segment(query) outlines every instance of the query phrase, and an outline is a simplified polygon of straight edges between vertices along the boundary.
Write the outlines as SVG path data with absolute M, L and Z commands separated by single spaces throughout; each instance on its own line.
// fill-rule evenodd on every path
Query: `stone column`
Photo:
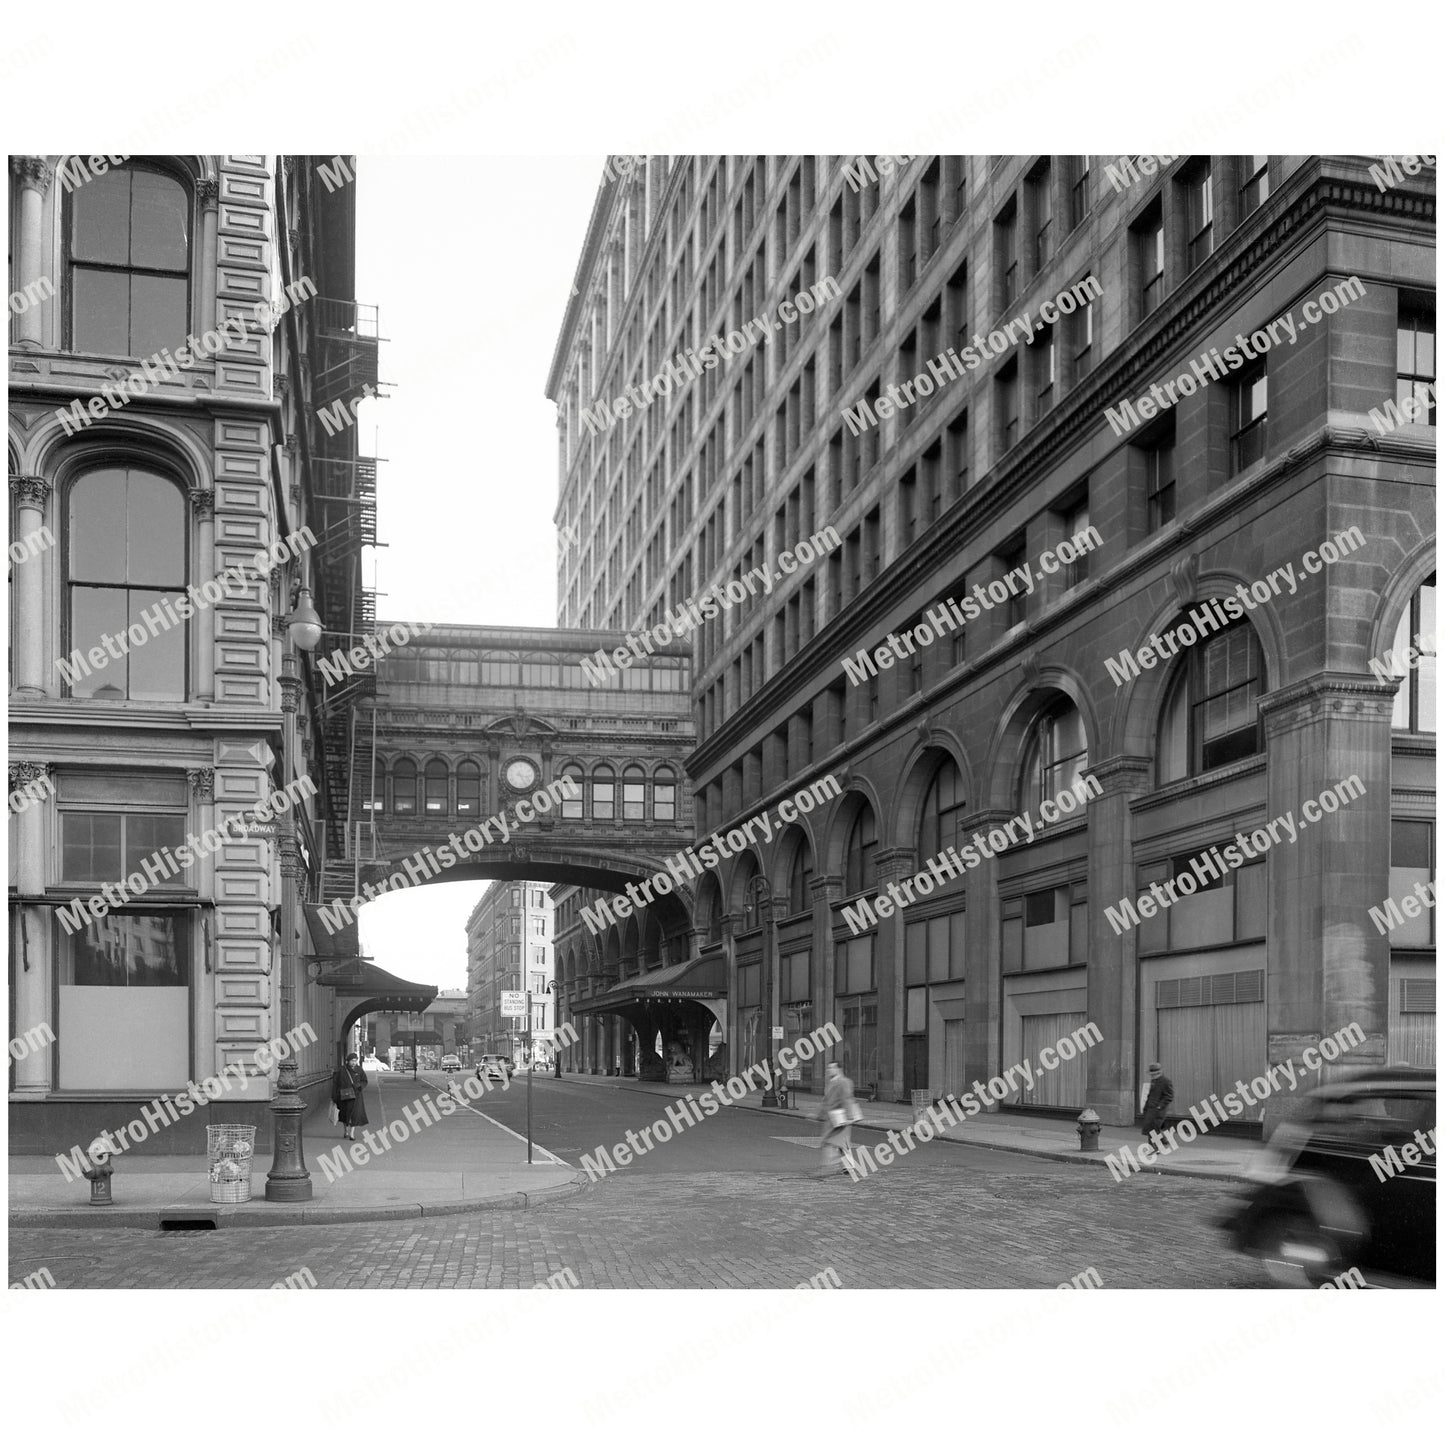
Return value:
M 813 953 L 813 1026 L 815 1030 L 830 1022 L 834 1022 L 836 1001 L 832 936 L 833 906 L 841 895 L 842 880 L 835 876 L 815 874 L 811 884 L 813 903 L 812 949 Z M 826 1054 L 815 1063 L 813 1074 L 815 1087 L 821 1084 Z M 835 1045 L 832 1057 L 838 1058 Z
M 201 223 L 201 269 L 195 333 L 199 336 L 216 327 L 216 301 L 218 233 L 218 204 L 219 182 L 210 177 L 197 182 L 197 194 L 202 206 Z
M 721 916 L 720 939 L 724 963 L 724 976 L 727 982 L 729 1004 L 728 1047 L 728 1076 L 736 1075 L 740 1068 L 740 1040 L 741 1036 L 735 949 L 733 940 L 734 922 L 731 914 L 725 913 Z
M 1266 736 L 1268 819 L 1292 814 L 1298 830 L 1296 843 L 1282 839 L 1268 850 L 1267 998 L 1269 1063 L 1284 1063 L 1324 1036 L 1357 1023 L 1367 1036 L 1333 1067 L 1327 1064 L 1318 1076 L 1321 1081 L 1386 1061 L 1390 940 L 1373 926 L 1367 912 L 1390 896 L 1391 776 L 1391 716 L 1396 683 L 1328 673 L 1286 687 L 1260 700 Z M 1303 804 L 1356 777 L 1364 792 L 1311 824 L 1301 817 Z M 1265 1108 L 1265 1132 L 1299 1108 L 1302 1090 L 1272 1096 Z
M 204 607 L 194 613 L 196 633 L 190 656 L 195 660 L 193 696 L 198 700 L 213 701 L 215 696 L 215 613 L 212 607 Z M 214 491 L 197 489 L 188 493 L 196 522 L 196 565 L 194 581 L 198 586 L 216 575 L 215 550 Z M 285 617 L 280 620 L 281 632 L 272 634 L 280 639 L 273 675 L 279 674 L 279 651 L 285 647 Z
M 14 565 L 14 582 L 12 592 L 16 644 L 14 668 L 15 692 L 29 696 L 43 696 L 58 689 L 58 674 L 47 668 L 46 652 L 49 639 L 59 637 L 59 629 L 45 626 L 45 552 Z M 11 485 L 18 497 L 18 540 L 38 531 L 44 524 L 52 485 L 45 479 L 34 476 L 11 477 Z
M 879 1096 L 881 1101 L 894 1101 L 903 1096 L 902 1063 L 902 1037 L 904 1020 L 904 931 L 908 915 L 895 910 L 890 918 L 880 919 L 875 940 L 875 969 L 878 1003 Z M 885 892 L 889 883 L 912 878 L 915 872 L 915 853 L 913 849 L 899 848 L 876 854 L 879 892 Z
M 16 288 L 20 293 L 41 280 L 43 268 L 43 212 L 44 198 L 53 177 L 52 167 L 40 156 L 12 156 L 11 168 L 20 191 L 20 204 Z M 13 344 L 18 347 L 37 348 L 42 346 L 42 311 L 40 305 L 32 305 L 14 318 Z M 56 278 L 50 278 L 53 287 Z
M 986 1081 L 1000 1072 L 1002 995 L 997 856 L 982 857 L 978 865 L 967 872 L 965 1008 L 965 1074 L 968 1087 L 976 1080 Z M 961 833 L 975 848 L 974 837 L 1010 821 L 1013 815 L 1005 809 L 980 811 L 962 820 Z M 986 1107 L 988 1112 L 996 1112 L 998 1105 L 991 1100 Z
M 59 1024 L 49 1019 L 52 965 L 51 952 L 50 909 L 23 904 L 18 907 L 20 935 L 13 941 L 18 953 L 13 966 L 15 1009 L 13 1036 L 18 1040 L 47 1023 Z M 10 808 L 19 815 L 12 837 L 16 851 L 16 890 L 22 898 L 42 895 L 45 887 L 45 804 L 41 793 L 51 791 L 49 763 L 28 761 L 8 764 L 8 780 L 11 797 L 18 789 L 35 791 L 22 804 L 12 803 Z M 48 1048 L 40 1044 L 14 1063 L 14 1092 L 41 1096 L 48 1092 L 53 1058 Z
M 1099 1026 L 1104 1039 L 1087 1053 L 1087 1103 L 1106 1124 L 1131 1126 L 1137 1111 L 1140 1065 L 1136 1056 L 1138 1008 L 1137 929 L 1116 934 L 1104 911 L 1138 892 L 1133 858 L 1133 801 L 1151 789 L 1152 761 L 1144 756 L 1118 755 L 1090 768 L 1104 791 L 1089 803 L 1089 943 L 1087 973 L 1088 1020 Z

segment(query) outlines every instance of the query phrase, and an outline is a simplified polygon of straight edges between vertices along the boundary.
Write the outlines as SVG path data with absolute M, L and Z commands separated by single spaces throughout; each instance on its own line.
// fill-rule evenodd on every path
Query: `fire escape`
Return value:
M 361 400 L 377 395 L 379 342 L 377 309 L 351 300 L 316 298 L 310 302 L 313 412 L 308 422 L 312 491 L 319 540 L 313 551 L 317 584 L 316 605 L 325 630 L 316 657 L 348 652 L 376 630 L 376 594 L 364 581 L 362 548 L 378 546 L 376 504 L 377 458 L 359 454 L 354 408 Z M 329 799 L 323 900 L 351 892 L 357 850 L 353 821 L 369 777 L 369 728 L 361 725 L 376 690 L 375 667 L 368 665 L 324 687 L 325 782 Z M 329 422 L 318 414 L 329 408 Z

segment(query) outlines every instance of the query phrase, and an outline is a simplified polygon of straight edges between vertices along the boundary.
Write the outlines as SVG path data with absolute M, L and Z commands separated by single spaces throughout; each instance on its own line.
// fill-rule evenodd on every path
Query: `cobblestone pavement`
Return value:
M 1121 1185 L 1079 1167 L 1057 1166 L 1048 1173 L 991 1172 L 977 1177 L 960 1168 L 886 1172 L 860 1182 L 732 1172 L 614 1176 L 531 1210 L 328 1227 L 251 1228 L 166 1236 L 129 1230 L 11 1230 L 9 1270 L 13 1281 L 45 1265 L 61 1288 L 265 1288 L 306 1267 L 322 1288 L 530 1288 L 567 1269 L 583 1288 L 790 1288 L 832 1268 L 846 1288 L 1055 1287 L 1093 1268 L 1106 1288 L 1253 1287 L 1262 1281 L 1255 1264 L 1229 1251 L 1209 1218 L 1231 1193 L 1230 1184 L 1142 1175 Z

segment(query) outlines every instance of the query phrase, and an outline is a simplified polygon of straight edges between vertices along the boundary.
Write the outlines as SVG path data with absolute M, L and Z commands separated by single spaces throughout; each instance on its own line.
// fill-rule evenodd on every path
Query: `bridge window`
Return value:
M 425 772 L 425 811 L 429 814 L 448 814 L 448 771 L 446 763 L 440 760 L 433 760 L 427 764 Z
M 599 819 L 613 819 L 615 815 L 615 788 L 614 775 L 611 769 L 604 767 L 597 769 L 593 776 L 592 789 L 592 817 Z
M 399 815 L 414 814 L 417 810 L 417 789 L 418 775 L 415 763 L 405 758 L 395 763 L 392 770 L 393 802 L 393 812 Z
M 575 785 L 575 790 L 571 796 L 564 796 L 561 802 L 561 816 L 565 819 L 581 819 L 584 815 L 584 775 L 581 767 L 575 764 L 567 764 L 562 769 L 562 776 L 571 780 Z
M 642 820 L 645 816 L 645 775 L 640 767 L 631 766 L 625 769 L 623 776 L 623 820 Z
M 481 812 L 481 772 L 478 764 L 465 760 L 457 768 L 457 815 L 476 816 Z
M 661 771 L 656 776 L 654 783 L 654 818 L 658 821 L 676 821 L 676 786 L 673 774 L 669 771 Z

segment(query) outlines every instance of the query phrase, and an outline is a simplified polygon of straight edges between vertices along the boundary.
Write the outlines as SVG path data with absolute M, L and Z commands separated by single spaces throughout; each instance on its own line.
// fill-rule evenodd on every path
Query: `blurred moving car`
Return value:
M 1436 1078 L 1433 1070 L 1391 1067 L 1318 1088 L 1305 1097 L 1302 1115 L 1281 1124 L 1256 1160 L 1245 1192 L 1218 1222 L 1232 1237 L 1234 1248 L 1258 1257 L 1273 1282 L 1291 1287 L 1318 1287 L 1355 1268 L 1371 1283 L 1435 1283 Z
M 480 1057 L 475 1070 L 476 1076 L 481 1079 L 492 1078 L 499 1079 L 505 1082 L 510 1078 L 512 1071 L 511 1060 L 500 1054 L 485 1054 Z
M 460 1071 L 461 1065 L 459 1057 L 455 1054 L 446 1054 L 441 1061 L 441 1068 L 443 1072 L 455 1072 Z
M 379 1071 L 392 1071 L 390 1065 L 374 1054 L 364 1060 L 362 1066 L 364 1070 Z

